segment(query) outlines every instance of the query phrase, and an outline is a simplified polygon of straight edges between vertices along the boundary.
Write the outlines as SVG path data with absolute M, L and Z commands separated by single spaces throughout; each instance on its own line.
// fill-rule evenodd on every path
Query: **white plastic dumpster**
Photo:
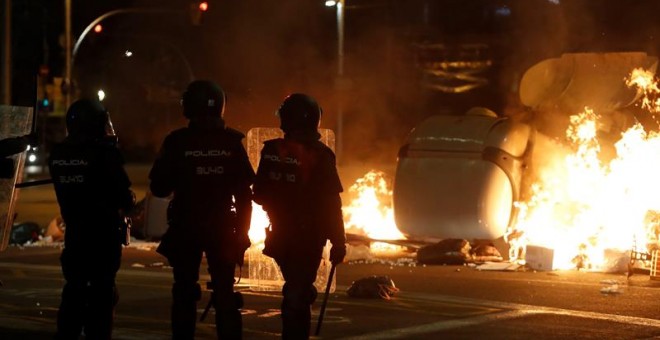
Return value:
M 532 130 L 530 126 L 499 117 L 491 111 L 481 108 L 473 108 L 467 114 L 458 116 L 432 116 L 420 124 L 412 131 L 405 144 L 400 150 L 393 190 L 394 215 L 398 229 L 408 237 L 419 239 L 441 239 L 452 238 L 475 239 L 494 239 L 503 236 L 512 218 L 513 203 L 520 196 L 520 185 Z

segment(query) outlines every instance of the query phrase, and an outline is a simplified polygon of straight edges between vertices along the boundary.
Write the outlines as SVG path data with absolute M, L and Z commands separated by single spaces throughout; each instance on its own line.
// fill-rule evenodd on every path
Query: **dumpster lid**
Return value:
M 643 68 L 656 73 L 658 59 L 643 52 L 613 52 L 611 53 L 578 53 L 564 54 L 558 58 L 546 59 L 529 68 L 522 77 L 520 85 L 520 99 L 524 105 L 539 111 L 562 111 L 568 114 L 572 114 L 583 111 L 584 107 L 588 106 L 598 112 L 609 112 L 625 107 L 633 103 L 640 94 L 634 89 L 626 87 L 625 80 L 635 68 Z

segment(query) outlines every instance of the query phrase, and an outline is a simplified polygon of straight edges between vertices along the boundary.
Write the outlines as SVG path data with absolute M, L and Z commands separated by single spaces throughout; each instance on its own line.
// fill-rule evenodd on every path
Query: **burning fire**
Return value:
M 349 189 L 349 193 L 353 198 L 349 205 L 343 207 L 344 218 L 346 231 L 361 235 L 365 235 L 372 239 L 387 240 L 406 239 L 398 229 L 395 224 L 392 206 L 392 191 L 389 187 L 384 173 L 376 170 L 372 170 L 356 181 Z M 372 251 L 394 251 L 399 249 L 400 247 L 380 242 L 376 242 L 371 245 Z
M 347 232 L 363 235 L 373 239 L 386 240 L 402 239 L 406 238 L 399 231 L 394 222 L 393 212 L 391 204 L 392 200 L 392 191 L 389 187 L 384 172 L 372 170 L 358 180 L 349 188 L 348 193 L 353 198 L 348 205 L 343 206 L 345 227 Z M 266 213 L 261 206 L 253 203 L 252 219 L 249 234 L 251 242 L 262 249 L 265 238 L 265 230 L 270 224 Z M 399 247 L 380 242 L 374 242 L 371 247 L 372 251 L 383 251 L 398 250 Z
M 559 144 L 542 151 L 549 162 L 536 173 L 536 181 L 529 189 L 528 200 L 513 203 L 518 212 L 516 222 L 507 235 L 512 250 L 510 260 L 524 261 L 524 250 L 527 244 L 554 249 L 554 269 L 584 268 L 594 270 L 606 271 L 627 255 L 631 248 L 648 251 L 660 248 L 660 131 L 647 131 L 638 123 L 624 131 L 617 141 L 602 141 L 598 139 L 599 114 L 587 106 L 584 111 L 570 117 L 570 124 L 566 131 L 566 151 Z M 379 171 L 371 171 L 349 187 L 348 194 L 352 199 L 343 208 L 346 231 L 367 236 L 372 239 L 391 240 L 405 238 L 395 226 L 391 204 L 392 193 L 384 174 Z M 625 82 L 630 87 L 635 87 L 641 95 L 639 106 L 653 115 L 660 112 L 660 89 L 652 72 L 636 68 Z M 254 244 L 263 248 L 265 229 L 269 225 L 267 214 L 255 203 L 249 236 Z M 372 244 L 371 250 L 394 251 L 399 247 L 377 242 Z M 616 152 L 609 160 L 602 149 L 611 144 Z
M 252 205 L 251 223 L 248 233 L 252 246 L 258 248 L 258 250 L 262 250 L 264 247 L 264 243 L 266 235 L 266 228 L 269 228 L 270 222 L 266 212 L 263 210 L 262 206 L 257 204 L 253 202 Z
M 614 144 L 616 156 L 608 161 L 603 161 L 600 142 L 597 138 L 597 126 L 600 116 L 589 108 L 572 117 L 565 136 L 572 152 L 559 156 L 559 162 L 539 174 L 538 180 L 531 188 L 531 198 L 526 202 L 515 202 L 519 210 L 518 221 L 511 234 L 522 237 L 513 237 L 510 242 L 514 251 L 509 255 L 513 259 L 523 259 L 521 250 L 527 243 L 554 249 L 554 268 L 585 268 L 595 270 L 607 270 L 609 265 L 606 253 L 625 254 L 633 247 L 645 250 L 658 249 L 658 219 L 660 212 L 660 133 L 655 131 L 648 132 L 638 123 L 626 130 Z M 660 99 L 655 98 L 660 92 L 652 73 L 641 69 L 636 69 L 626 81 L 628 87 L 636 86 L 643 95 L 640 106 L 651 113 L 660 112 Z

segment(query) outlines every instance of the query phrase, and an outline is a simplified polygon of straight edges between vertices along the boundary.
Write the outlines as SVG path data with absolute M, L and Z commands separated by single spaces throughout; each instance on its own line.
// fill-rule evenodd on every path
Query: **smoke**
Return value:
M 173 64 L 189 64 L 194 78 L 215 80 L 227 91 L 228 100 L 225 118 L 229 125 L 245 133 L 252 127 L 279 127 L 275 112 L 286 95 L 293 92 L 308 93 L 318 100 L 324 111 L 321 125 L 343 135 L 342 162 L 395 163 L 398 150 L 411 130 L 429 116 L 439 114 L 462 114 L 475 105 L 487 107 L 502 115 L 523 115 L 529 112 L 519 101 L 518 88 L 523 72 L 539 61 L 569 52 L 640 50 L 655 54 L 658 25 L 653 17 L 660 6 L 651 2 L 628 3 L 623 1 L 604 0 L 595 2 L 586 0 L 549 1 L 545 0 L 509 0 L 496 5 L 491 1 L 423 0 L 397 1 L 348 1 L 345 13 L 345 32 L 344 58 L 346 81 L 337 87 L 337 24 L 335 8 L 324 7 L 323 1 L 299 0 L 277 1 L 244 0 L 213 2 L 200 26 L 192 26 L 186 15 L 174 21 L 156 17 L 146 23 L 145 17 L 134 17 L 133 29 L 148 25 L 153 36 L 167 32 L 168 49 L 161 43 L 162 54 L 174 55 Z M 449 94 L 429 89 L 419 66 L 420 53 L 416 46 L 423 43 L 444 44 L 449 50 L 463 44 L 482 44 L 488 47 L 480 58 L 492 61 L 492 68 L 482 76 L 488 79 L 487 85 L 467 93 Z M 157 135 L 147 140 L 161 140 L 167 130 L 181 123 L 176 93 L 185 89 L 186 81 L 178 79 L 169 84 L 169 105 L 142 108 L 146 113 L 167 112 L 168 127 L 153 129 Z M 124 123 L 118 118 L 118 134 L 135 119 L 133 114 Z M 340 130 L 338 124 L 340 110 L 343 124 Z M 133 104 L 127 99 L 126 110 Z M 189 3 L 179 0 L 177 6 Z M 155 122 L 166 121 L 155 116 Z M 169 73 L 160 76 L 175 78 Z

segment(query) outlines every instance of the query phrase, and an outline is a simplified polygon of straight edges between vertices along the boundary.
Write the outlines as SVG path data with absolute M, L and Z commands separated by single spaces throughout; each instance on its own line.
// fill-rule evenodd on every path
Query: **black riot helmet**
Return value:
M 116 136 L 109 114 L 99 101 L 88 99 L 80 99 L 71 104 L 67 112 L 66 119 L 67 132 L 71 138 L 79 140 L 98 141 L 106 139 L 109 141 L 116 140 Z
M 312 131 L 317 131 L 319 126 L 322 113 L 322 109 L 318 104 L 315 99 L 308 95 L 300 93 L 295 93 L 286 97 L 277 112 L 281 124 L 280 128 L 286 133 L 297 131 L 303 132 Z
M 189 119 L 201 116 L 217 116 L 223 118 L 226 99 L 225 93 L 220 86 L 211 81 L 205 80 L 195 80 L 189 84 L 182 97 L 181 102 L 185 117 Z

